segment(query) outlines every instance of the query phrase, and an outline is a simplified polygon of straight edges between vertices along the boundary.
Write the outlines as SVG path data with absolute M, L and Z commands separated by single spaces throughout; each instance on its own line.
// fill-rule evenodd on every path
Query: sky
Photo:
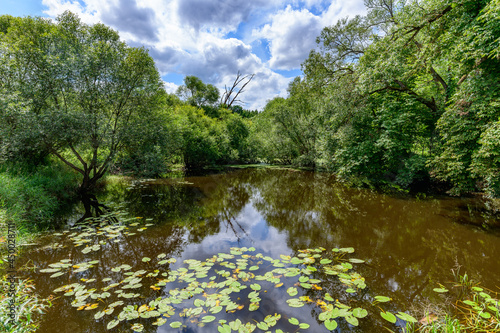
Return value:
M 316 46 L 316 39 L 323 27 L 335 24 L 338 19 L 366 13 L 363 0 L 295 0 L 289 1 L 267 0 L 0 0 L 0 15 L 7 14 L 15 16 L 39 16 L 55 18 L 66 10 L 74 11 L 86 24 L 103 23 L 118 31 L 121 38 L 131 46 L 145 46 L 155 60 L 168 92 L 174 93 L 186 75 L 194 75 L 218 87 L 222 95 L 225 86 L 230 86 L 238 73 L 256 75 L 240 96 L 245 109 L 262 110 L 267 101 L 277 96 L 286 97 L 288 84 L 294 77 L 302 75 L 301 64 Z

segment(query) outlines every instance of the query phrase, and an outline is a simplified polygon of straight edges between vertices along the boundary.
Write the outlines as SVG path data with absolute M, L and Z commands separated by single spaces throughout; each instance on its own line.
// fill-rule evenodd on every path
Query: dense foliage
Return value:
M 235 105 L 231 111 L 218 105 L 219 91 L 214 85 L 204 83 L 196 76 L 186 76 L 184 85 L 179 88 L 177 96 L 166 93 L 155 65 L 147 50 L 128 46 L 120 40 L 116 32 L 101 24 L 85 25 L 73 14 L 65 12 L 55 22 L 42 18 L 17 18 L 6 16 L 0 17 L 0 151 L 3 162 L 28 161 L 33 164 L 43 164 L 48 155 L 52 155 L 80 174 L 82 178 L 80 188 L 83 192 L 92 190 L 110 167 L 116 170 L 147 176 L 159 176 L 173 165 L 180 164 L 190 168 L 207 166 L 245 159 L 250 156 L 245 139 L 249 136 L 250 118 L 256 114 Z
M 410 2 L 403 1 L 367 0 L 368 15 L 341 20 L 334 25 L 324 28 L 317 40 L 318 48 L 312 51 L 303 64 L 304 78 L 291 82 L 288 99 L 278 98 L 270 102 L 262 114 L 261 130 L 270 129 L 271 136 L 261 138 L 271 153 L 264 156 L 270 161 L 277 160 L 303 165 L 327 167 L 344 179 L 378 184 L 390 182 L 406 188 L 416 183 L 433 179 L 445 182 L 453 195 L 482 190 L 494 195 L 499 195 L 499 107 L 500 87 L 498 80 L 500 69 L 499 55 L 500 43 L 499 1 L 451 1 L 447 0 Z

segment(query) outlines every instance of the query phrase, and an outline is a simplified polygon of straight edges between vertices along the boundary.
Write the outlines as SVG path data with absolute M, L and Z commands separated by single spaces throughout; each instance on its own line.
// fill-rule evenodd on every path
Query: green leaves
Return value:
M 325 320 L 324 323 L 325 327 L 329 330 L 332 331 L 336 329 L 338 325 L 336 321 L 334 320 Z
M 395 316 L 391 312 L 387 311 L 385 312 L 380 312 L 380 314 L 382 317 L 382 318 L 391 323 L 396 323 L 397 320 Z
M 287 289 L 287 293 L 291 296 L 292 296 L 292 297 L 297 295 L 298 292 L 296 288 L 295 287 L 291 287 Z
M 367 316 L 368 314 L 367 310 L 360 308 L 355 308 L 353 311 L 353 316 L 357 318 L 363 318 Z
M 176 270 L 163 270 L 157 269 L 162 261 L 172 263 L 176 260 L 163 254 L 155 256 L 161 261 L 156 265 L 151 265 L 149 257 L 140 258 L 139 262 L 149 269 L 133 269 L 129 264 L 123 264 L 110 269 L 113 278 L 102 278 L 102 282 L 111 283 L 99 291 L 90 287 L 97 282 L 94 278 L 82 279 L 83 284 L 76 283 L 58 288 L 55 292 L 63 292 L 66 297 L 76 297 L 72 305 L 80 310 L 89 310 L 98 309 L 93 319 L 99 320 L 106 315 L 112 315 L 116 307 L 117 318 L 109 322 L 108 326 L 112 329 L 122 320 L 133 321 L 137 319 L 157 319 L 151 324 L 159 326 L 166 324 L 167 320 L 164 316 L 171 318 L 169 324 L 173 328 L 180 328 L 183 323 L 174 316 L 187 319 L 200 325 L 209 325 L 217 320 L 216 314 L 232 313 L 246 309 L 251 312 L 261 309 L 261 302 L 268 290 L 279 290 L 290 298 L 285 301 L 291 308 L 312 307 L 319 307 L 323 310 L 318 317 L 330 331 L 338 327 L 335 318 L 342 318 L 351 325 L 358 326 L 360 320 L 368 315 L 367 309 L 359 308 L 351 309 L 350 305 L 343 304 L 327 293 L 323 294 L 321 285 L 326 284 L 328 279 L 338 280 L 345 288 L 346 295 L 365 287 L 364 280 L 358 273 L 352 271 L 353 265 L 344 257 L 355 250 L 350 248 L 340 249 L 332 254 L 323 248 L 300 250 L 298 256 L 303 259 L 284 255 L 277 259 L 259 254 L 248 254 L 249 249 L 233 247 L 229 253 L 219 253 L 203 261 L 191 259 L 184 260 Z M 266 331 L 275 326 L 281 318 L 281 314 L 269 314 L 260 322 L 244 324 L 238 319 L 228 322 L 221 318 L 217 331 L 222 332 L 238 331 L 250 332 L 256 328 Z M 64 269 L 88 269 L 99 262 L 95 260 L 74 265 L 67 259 L 58 263 L 50 264 L 44 273 L 62 274 Z M 98 235 L 117 234 L 111 229 L 106 227 L 94 230 L 90 229 L 75 237 L 80 247 L 82 238 L 91 239 Z M 161 286 L 167 292 L 166 296 L 157 297 L 146 304 L 136 304 L 139 300 L 148 297 L 147 290 L 158 291 Z M 288 319 L 290 323 L 305 331 L 311 326 L 292 317 Z M 99 303 L 89 303 L 89 299 L 98 300 L 111 299 L 107 308 L 99 308 Z M 131 322 L 132 331 L 140 332 L 144 330 L 143 324 Z M 375 302 L 387 302 L 388 298 L 381 296 L 375 296 Z M 401 312 L 397 316 L 408 321 L 412 318 Z M 304 295 L 296 298 L 301 287 L 304 291 Z M 250 271 L 263 271 L 263 275 L 256 275 Z M 123 300 L 113 302 L 113 296 Z M 139 226 L 139 222 L 134 222 L 134 227 Z M 338 258 L 334 253 L 343 253 Z M 149 281 L 157 281 L 152 286 Z
M 20 18 L 2 39 L 2 53 L 8 61 L 2 61 L 0 65 L 7 66 L 12 80 L 2 80 L 2 86 L 8 94 L 14 94 L 26 110 L 13 114 L 17 126 L 11 128 L 13 135 L 8 137 L 12 144 L 19 145 L 26 140 L 34 140 L 33 150 L 46 151 L 38 142 L 54 147 L 50 153 L 83 176 L 82 189 L 89 190 L 102 176 L 132 127 L 139 125 L 138 116 L 145 116 L 158 106 L 162 85 L 153 60 L 145 49 L 128 47 L 112 29 L 103 25 L 91 26 L 84 24 L 76 15 L 66 12 L 58 16 L 58 20 L 50 21 L 39 18 Z M 99 250 L 98 246 L 83 249 L 84 254 Z M 86 167 L 78 163 L 71 163 L 73 159 L 82 162 Z M 0 67 L 0 73 L 8 69 Z M 29 27 L 30 33 L 23 33 Z M 21 75 L 30 72 L 29 76 Z
M 374 297 L 377 302 L 389 302 L 391 299 L 389 297 L 383 296 L 376 296 Z
M 218 332 L 221 333 L 231 333 L 231 327 L 228 325 L 225 324 L 221 326 L 218 326 Z
M 434 288 L 433 290 L 436 292 L 440 293 L 444 293 L 448 292 L 448 289 L 444 288 Z
M 107 325 L 107 329 L 109 330 L 115 327 L 119 324 L 119 321 L 117 320 L 114 320 L 110 321 Z
M 208 315 L 210 316 L 205 316 L 202 318 L 202 322 L 207 323 L 214 321 L 216 318 L 217 317 L 213 316 Z
M 398 312 L 396 315 L 396 316 L 405 321 L 415 323 L 419 322 L 416 319 L 410 315 L 402 312 Z

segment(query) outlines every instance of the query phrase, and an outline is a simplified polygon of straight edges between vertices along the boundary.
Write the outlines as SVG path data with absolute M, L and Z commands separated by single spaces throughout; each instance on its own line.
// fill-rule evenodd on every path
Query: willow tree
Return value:
M 0 100 L 7 101 L 0 112 L 0 122 L 3 150 L 12 152 L 23 150 L 27 146 L 48 152 L 82 175 L 81 192 L 88 192 L 105 173 L 117 151 L 121 148 L 129 130 L 134 126 L 135 120 L 155 109 L 162 91 L 161 80 L 153 60 L 145 49 L 130 47 L 120 40 L 117 32 L 102 24 L 88 25 L 81 22 L 77 16 L 66 11 L 55 22 L 40 17 L 12 18 L 2 21 L 7 22 L 0 33 Z

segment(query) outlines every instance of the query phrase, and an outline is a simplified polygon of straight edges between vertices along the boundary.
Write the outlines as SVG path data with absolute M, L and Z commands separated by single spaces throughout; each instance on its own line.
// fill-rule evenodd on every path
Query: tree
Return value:
M 9 136 L 1 143 L 12 152 L 27 144 L 50 153 L 83 176 L 80 188 L 82 193 L 92 190 L 105 173 L 139 114 L 151 112 L 157 107 L 163 86 L 153 60 L 144 48 L 133 48 L 120 41 L 118 33 L 102 24 L 88 25 L 82 23 L 77 16 L 66 11 L 55 22 L 42 18 L 18 18 L 11 20 L 5 34 L 0 35 L 0 100 L 15 100 L 16 104 L 12 107 L 1 110 L 0 128 L 4 133 L 8 130 Z
M 343 178 L 361 178 L 375 183 L 394 182 L 404 187 L 429 177 L 449 183 L 451 194 L 461 194 L 481 188 L 500 194 L 500 184 L 497 180 L 500 168 L 500 163 L 495 160 L 497 143 L 491 140 L 497 132 L 499 89 L 498 81 L 499 67 L 498 56 L 500 31 L 498 21 L 498 0 L 469 0 L 455 1 L 445 0 L 423 1 L 367 0 L 368 15 L 341 20 L 332 26 L 324 28 L 317 40 L 318 46 L 303 64 L 306 82 L 323 102 L 318 109 L 324 119 L 323 136 L 319 139 L 325 144 L 317 151 L 324 154 L 327 164 Z
M 191 105 L 200 107 L 205 106 L 212 106 L 218 101 L 219 97 L 219 92 L 217 88 L 211 84 L 206 84 L 202 82 L 202 80 L 195 76 L 186 76 L 184 79 L 184 85 L 181 85 L 177 90 L 176 94 L 181 98 L 188 102 Z

